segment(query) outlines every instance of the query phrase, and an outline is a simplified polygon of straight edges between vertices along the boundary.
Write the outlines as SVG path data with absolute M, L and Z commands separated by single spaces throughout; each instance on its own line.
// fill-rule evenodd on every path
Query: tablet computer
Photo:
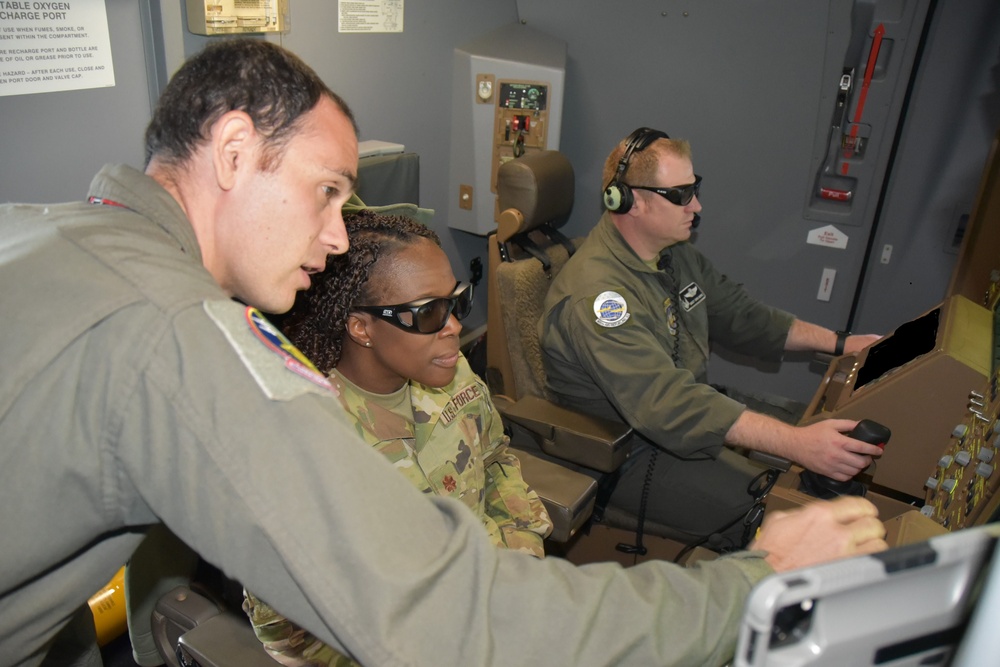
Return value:
M 857 557 L 773 575 L 759 582 L 748 598 L 738 640 L 734 663 L 737 667 L 846 666 L 886 665 L 892 667 L 947 665 L 954 657 L 987 579 L 1000 579 L 1000 565 L 993 565 L 1000 525 L 989 524 L 934 537 L 925 541 L 892 549 L 874 555 Z M 1000 634 L 994 618 L 992 635 Z M 1000 590 L 996 582 L 991 589 Z

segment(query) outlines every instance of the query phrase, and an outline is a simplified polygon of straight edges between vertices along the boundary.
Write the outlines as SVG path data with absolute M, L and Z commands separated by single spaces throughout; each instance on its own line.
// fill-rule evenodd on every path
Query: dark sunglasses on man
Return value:
M 402 304 L 390 305 L 356 306 L 353 310 L 369 313 L 383 319 L 397 327 L 411 333 L 432 334 L 441 331 L 446 325 L 450 316 L 454 315 L 458 320 L 462 320 L 470 313 L 473 301 L 473 288 L 471 284 L 458 282 L 450 297 L 430 297 Z
M 628 186 L 634 190 L 644 190 L 653 192 L 663 197 L 673 204 L 679 206 L 687 206 L 695 196 L 700 196 L 700 186 L 702 181 L 702 177 L 696 174 L 694 183 L 682 186 L 666 188 L 662 188 L 647 186 Z

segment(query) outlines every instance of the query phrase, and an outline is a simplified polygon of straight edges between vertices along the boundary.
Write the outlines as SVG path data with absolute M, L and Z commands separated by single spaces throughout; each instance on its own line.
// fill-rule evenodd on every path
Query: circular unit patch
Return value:
M 630 317 L 625 299 L 619 293 L 612 291 L 607 291 L 598 295 L 595 299 L 593 307 L 596 318 L 596 323 L 604 327 L 616 327 L 625 323 Z

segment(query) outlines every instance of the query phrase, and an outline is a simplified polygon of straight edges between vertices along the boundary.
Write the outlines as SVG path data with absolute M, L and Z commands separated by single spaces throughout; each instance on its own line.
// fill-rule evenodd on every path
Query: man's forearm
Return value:
M 836 345 L 837 333 L 831 330 L 811 323 L 796 319 L 792 324 L 789 330 L 784 349 L 790 351 L 811 351 L 833 353 Z
M 775 455 L 794 460 L 795 443 L 797 434 L 795 428 L 769 416 L 746 409 L 737 419 L 726 433 L 725 438 L 726 444 Z
M 811 351 L 835 354 L 854 353 L 879 340 L 880 336 L 876 334 L 850 335 L 845 335 L 842 350 L 836 349 L 839 333 L 818 325 L 796 319 L 791 326 L 785 344 L 784 349 L 788 351 Z

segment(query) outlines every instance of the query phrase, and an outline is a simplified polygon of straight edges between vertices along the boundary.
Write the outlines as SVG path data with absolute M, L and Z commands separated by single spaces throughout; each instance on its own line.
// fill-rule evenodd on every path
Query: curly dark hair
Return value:
M 314 108 L 324 96 L 332 100 L 351 122 L 357 135 L 357 124 L 347 104 L 325 84 L 314 71 L 293 53 L 273 43 L 253 38 L 231 38 L 210 44 L 185 62 L 173 76 L 161 95 L 145 134 L 145 153 L 146 165 L 154 157 L 171 166 L 179 165 L 189 158 L 199 143 L 205 141 L 211 124 L 230 110 L 243 110 L 252 118 L 255 128 L 268 140 L 260 169 L 267 171 L 279 161 L 284 146 L 294 133 L 302 116 Z
M 328 374 L 340 361 L 348 317 L 354 307 L 370 303 L 384 289 L 378 280 L 370 280 L 379 275 L 379 264 L 423 238 L 440 245 L 438 235 L 427 226 L 405 216 L 377 214 L 369 209 L 344 216 L 349 240 L 349 250 L 345 255 L 329 255 L 324 273 L 315 275 L 310 289 L 299 294 L 292 310 L 270 318 L 315 365 L 321 372 Z

